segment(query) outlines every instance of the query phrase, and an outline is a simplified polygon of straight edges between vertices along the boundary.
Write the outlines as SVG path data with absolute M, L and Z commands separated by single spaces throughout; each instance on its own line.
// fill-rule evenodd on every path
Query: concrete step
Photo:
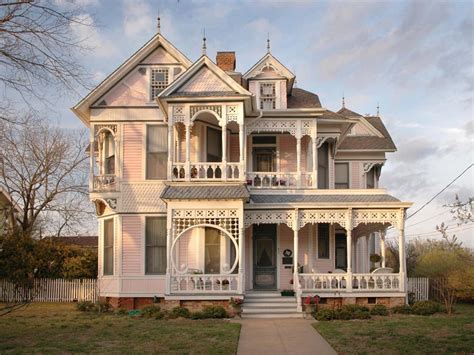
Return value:
M 264 318 L 268 319 L 273 318 L 303 318 L 303 314 L 301 313 L 294 312 L 290 312 L 288 313 L 281 313 L 275 314 L 275 313 L 249 314 L 242 314 L 242 319 Z
M 296 306 L 294 307 L 257 307 L 253 308 L 245 307 L 246 306 L 242 307 L 242 314 L 252 314 L 250 313 L 256 314 L 260 313 L 265 314 L 274 314 L 289 313 L 296 312 Z
M 295 297 L 283 297 L 280 292 L 253 292 L 251 293 L 246 293 L 245 296 L 247 298 L 288 298 L 290 299 Z
M 247 305 L 247 303 L 285 303 L 285 304 L 290 303 L 296 303 L 296 299 L 294 298 L 288 298 L 284 297 L 280 298 L 270 297 L 252 298 L 248 298 L 246 296 L 244 301 Z

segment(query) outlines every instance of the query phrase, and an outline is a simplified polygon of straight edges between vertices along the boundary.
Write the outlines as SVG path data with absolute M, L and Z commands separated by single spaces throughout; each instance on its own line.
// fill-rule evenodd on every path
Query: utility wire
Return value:
M 417 210 L 406 218 L 406 220 L 407 220 L 415 215 L 419 212 L 425 207 L 429 204 L 443 192 L 448 188 L 456 181 L 462 176 L 471 168 L 474 166 L 474 164 L 471 163 L 465 170 L 454 179 L 440 191 L 435 195 L 428 201 Z

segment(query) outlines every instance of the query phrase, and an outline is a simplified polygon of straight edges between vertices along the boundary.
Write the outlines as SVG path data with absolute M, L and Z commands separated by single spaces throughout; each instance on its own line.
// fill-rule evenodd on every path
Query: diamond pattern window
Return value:
M 276 107 L 276 94 L 275 83 L 260 83 L 260 109 L 266 110 L 275 109 Z
M 151 101 L 153 101 L 159 93 L 167 87 L 169 83 L 169 70 L 167 69 L 161 68 L 159 69 L 151 69 L 150 91 L 151 95 Z

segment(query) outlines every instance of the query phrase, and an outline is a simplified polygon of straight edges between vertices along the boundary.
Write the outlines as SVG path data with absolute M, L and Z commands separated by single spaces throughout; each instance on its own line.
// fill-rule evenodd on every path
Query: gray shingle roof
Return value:
M 161 195 L 161 199 L 179 199 L 190 200 L 201 199 L 218 200 L 241 199 L 248 199 L 250 195 L 245 185 L 243 184 L 230 184 L 226 185 L 204 185 L 188 186 L 173 185 L 167 186 Z
M 293 88 L 291 94 L 287 98 L 287 108 L 322 108 L 318 95 L 302 89 L 300 88 Z
M 363 116 L 355 112 L 344 107 L 337 111 L 338 114 L 341 114 L 347 117 L 363 117 Z
M 366 203 L 389 202 L 401 202 L 396 198 L 387 194 L 371 195 L 373 194 L 361 195 L 322 195 L 290 195 L 292 194 L 284 195 L 265 195 L 251 194 L 251 200 L 255 203 L 326 203 Z

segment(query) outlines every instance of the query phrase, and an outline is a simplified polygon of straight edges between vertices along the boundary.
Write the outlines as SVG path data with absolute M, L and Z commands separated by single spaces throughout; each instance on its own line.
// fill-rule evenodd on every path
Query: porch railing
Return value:
M 352 274 L 350 281 L 349 280 L 349 274 L 299 274 L 301 289 L 304 291 L 333 291 L 346 292 L 348 284 L 348 280 L 352 284 L 352 292 L 377 291 L 402 291 L 403 280 L 401 274 Z
M 312 173 L 303 173 L 299 174 L 296 172 L 247 172 L 247 185 L 252 188 L 283 188 L 312 187 L 313 181 L 313 177 Z
M 116 175 L 112 174 L 103 174 L 105 175 L 101 175 L 93 176 L 92 183 L 92 190 L 97 192 L 110 191 L 116 191 L 117 187 L 117 180 Z
M 237 293 L 239 290 L 239 280 L 240 278 L 238 274 L 185 274 L 183 275 L 175 275 L 171 276 L 171 293 Z
M 204 181 L 227 180 L 243 180 L 243 174 L 241 170 L 240 163 L 236 162 L 229 162 L 225 164 L 219 163 L 205 162 L 189 163 L 189 168 L 185 162 L 173 162 L 171 170 L 171 176 L 174 181 L 184 181 L 188 178 L 193 181 Z M 189 175 L 188 177 L 187 170 L 189 170 Z

